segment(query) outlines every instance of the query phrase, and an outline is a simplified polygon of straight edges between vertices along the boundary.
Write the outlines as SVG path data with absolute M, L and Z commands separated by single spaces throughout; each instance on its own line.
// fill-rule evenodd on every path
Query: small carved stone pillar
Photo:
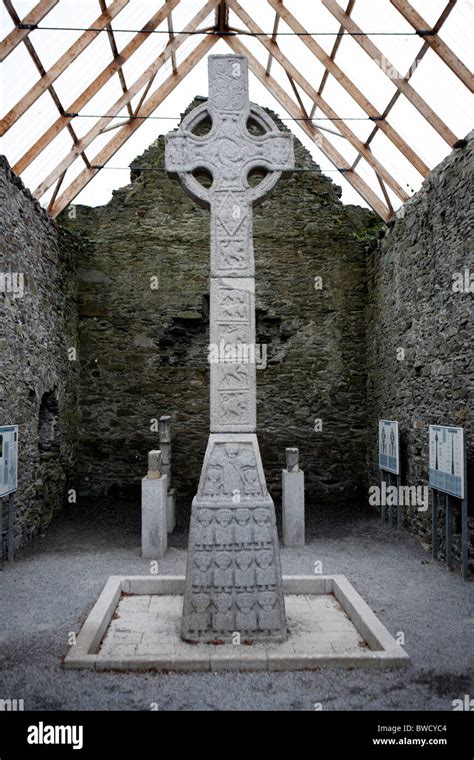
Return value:
M 162 474 L 161 451 L 153 450 L 148 453 L 148 469 L 147 476 L 142 479 L 142 557 L 152 559 L 162 559 L 167 549 L 167 503 L 168 499 L 167 490 L 167 475 Z
M 163 474 L 167 475 L 168 481 L 167 527 L 168 534 L 174 531 L 175 525 L 175 489 L 171 487 L 171 456 L 172 452 L 171 441 L 171 417 L 168 415 L 162 415 L 159 419 L 159 434 L 160 448 L 162 456 L 162 470 Z
M 285 449 L 287 469 L 282 471 L 282 507 L 283 529 L 283 542 L 285 546 L 304 546 L 305 542 L 305 518 L 304 495 L 304 474 L 299 467 L 299 449 L 294 447 Z

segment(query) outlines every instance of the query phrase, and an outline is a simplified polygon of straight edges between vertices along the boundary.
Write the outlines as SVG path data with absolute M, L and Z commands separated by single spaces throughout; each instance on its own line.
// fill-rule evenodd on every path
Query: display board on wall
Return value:
M 399 433 L 397 421 L 379 420 L 379 468 L 397 475 L 400 473 L 399 460 Z
M 18 451 L 18 426 L 14 425 L 10 426 L 0 426 L 0 498 L 1 498 L 17 490 L 17 473 Z
M 464 499 L 464 441 L 463 428 L 455 427 L 429 425 L 429 483 L 430 487 L 454 496 L 460 499 Z

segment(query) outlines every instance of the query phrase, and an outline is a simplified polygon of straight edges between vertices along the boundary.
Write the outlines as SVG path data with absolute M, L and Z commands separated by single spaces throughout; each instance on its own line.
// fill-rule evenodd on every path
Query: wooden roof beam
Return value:
M 162 23 L 170 9 L 175 7 L 181 0 L 167 0 L 161 7 L 132 39 L 119 54 L 119 58 L 108 65 L 78 97 L 66 110 L 66 113 L 71 115 L 62 117 L 55 121 L 23 156 L 19 160 L 13 167 L 14 172 L 19 175 L 31 164 L 59 133 L 85 106 L 112 77 L 117 71 L 120 65 L 129 59 L 133 54 L 147 39 L 147 32 L 151 32 Z
M 258 39 L 267 49 L 272 51 L 275 58 L 283 68 L 300 87 L 334 124 L 338 130 L 351 144 L 357 151 L 362 153 L 364 157 L 373 168 L 378 171 L 399 198 L 403 201 L 407 200 L 408 196 L 402 187 L 390 174 L 348 126 L 339 117 L 326 102 L 283 54 L 276 44 L 263 34 L 259 27 L 241 7 L 236 0 L 228 0 L 229 5 L 244 22 L 251 31 L 258 34 Z M 428 175 L 429 169 L 423 165 L 419 168 L 424 168 Z M 282 18 L 286 20 L 282 13 Z
M 385 185 L 383 181 L 380 176 L 381 175 L 376 174 L 377 179 L 385 200 L 390 212 L 390 215 L 393 216 L 394 214 L 394 210 L 389 196 Z
M 59 178 L 57 182 L 53 193 L 48 205 L 48 213 L 50 212 L 54 205 L 56 198 L 63 183 L 66 174 L 66 170 Z
M 24 38 L 23 42 L 32 60 L 41 77 L 45 74 L 45 70 L 37 52 L 29 36 Z M 60 99 L 53 85 L 49 85 L 48 90 L 52 99 L 60 114 L 64 114 L 64 109 Z M 11 0 L 4 0 L 4 4 L 13 21 L 17 26 L 20 22 L 20 19 L 15 9 Z M 72 125 L 68 124 L 68 129 L 74 144 L 78 144 L 78 138 Z M 85 164 L 88 164 L 86 154 L 81 152 L 81 156 Z
M 115 37 L 112 26 L 111 24 L 107 24 L 106 29 L 110 47 L 112 52 L 113 59 L 117 60 L 119 56 Z M 120 65 L 117 72 L 122 90 L 125 94 L 127 90 L 127 86 L 122 66 Z M 100 7 L 103 13 L 104 13 L 108 10 L 106 0 L 99 0 Z M 130 116 L 133 116 L 133 111 L 130 103 L 126 106 Z
M 409 68 L 404 78 L 405 81 L 408 81 L 415 69 L 417 62 L 419 63 L 430 48 L 425 42 L 424 44 L 418 53 L 414 61 Z M 434 30 L 438 30 L 442 25 L 448 16 L 455 4 L 457 0 L 450 0 L 444 9 L 433 28 Z M 398 88 L 384 110 L 382 116 L 386 118 L 403 92 Z M 369 146 L 378 131 L 378 126 L 376 125 L 365 142 L 366 146 Z M 360 153 L 353 163 L 351 168 L 355 169 L 361 158 Z
M 93 126 L 81 139 L 78 145 L 74 146 L 71 150 L 36 189 L 33 194 L 38 199 L 42 197 L 56 180 L 58 176 L 76 160 L 78 153 L 86 148 L 97 137 L 101 134 L 104 128 L 108 126 L 115 116 L 117 116 L 124 107 L 146 84 L 149 88 L 150 79 L 154 78 L 157 73 L 170 57 L 172 51 L 176 51 L 181 44 L 188 40 L 188 32 L 194 31 L 202 21 L 217 4 L 220 0 L 208 0 L 204 7 L 199 11 L 182 32 L 174 38 L 173 43 L 168 41 L 164 50 L 145 71 L 112 106 L 107 109 L 107 115 L 99 119 Z M 139 124 L 143 121 L 138 119 Z M 135 119 L 138 114 L 134 114 Z
M 410 4 L 407 0 L 390 0 L 391 3 L 405 19 L 419 34 L 470 91 L 474 92 L 474 78 L 469 70 L 448 46 L 448 45 L 441 40 L 437 34 L 430 30 L 428 24 L 423 18 Z
M 275 16 L 272 34 L 271 40 L 276 43 L 276 37 L 280 20 L 280 16 L 278 12 L 275 12 Z M 266 74 L 269 75 L 271 70 L 271 66 L 273 61 L 273 56 L 270 51 L 268 59 L 266 70 Z
M 4 134 L 36 101 L 48 88 L 87 47 L 100 33 L 99 29 L 104 29 L 109 22 L 128 4 L 129 0 L 114 0 L 109 9 L 98 17 L 89 30 L 82 34 L 73 44 L 40 79 L 5 116 L 0 123 L 0 135 Z
M 400 92 L 402 92 L 409 101 L 447 143 L 451 146 L 457 141 L 457 137 L 436 113 L 403 77 L 395 78 L 390 74 L 397 70 L 368 37 L 361 34 L 361 29 L 340 7 L 335 0 L 322 0 L 323 4 L 344 27 L 348 31 L 354 34 L 353 38 L 380 68 Z
M 344 27 L 341 25 L 338 31 L 338 36 L 337 36 L 330 54 L 330 59 L 335 61 L 336 54 L 343 39 L 342 34 L 344 31 Z M 318 94 L 322 95 L 323 91 L 329 75 L 329 72 L 327 68 L 325 68 L 318 90 Z M 349 16 L 352 11 L 355 4 L 355 0 L 349 0 L 348 4 L 346 8 L 346 12 Z M 316 110 L 316 106 L 314 104 L 310 114 L 311 118 L 313 117 Z
M 90 169 L 83 170 L 57 200 L 51 210 L 52 216 L 57 216 L 84 188 L 128 139 L 142 124 L 142 120 L 135 119 L 125 125 L 120 130 L 94 158 Z M 209 51 L 218 39 L 218 35 L 205 37 L 187 57 L 180 64 L 176 74 L 172 73 L 150 97 L 143 107 L 141 116 L 150 116 L 156 109 L 193 68 Z
M 173 28 L 172 15 L 171 10 L 167 17 L 168 30 L 169 34 L 169 41 L 172 42 L 174 38 L 174 32 Z M 171 55 L 173 73 L 177 74 L 177 69 L 176 54 L 173 52 Z
M 412 164 L 423 177 L 429 176 L 429 168 L 393 127 L 381 118 L 377 109 L 353 83 L 312 37 L 308 35 L 306 30 L 300 23 L 288 10 L 283 4 L 282 0 L 267 0 L 272 8 L 278 8 L 282 18 L 294 32 L 304 35 L 301 39 L 314 55 L 336 79 L 338 82 L 371 119 L 377 119 L 380 128 L 395 146 Z M 322 97 L 316 92 L 317 99 Z M 342 132 L 342 125 L 338 127 Z
M 59 0 L 41 0 L 16 26 L 0 43 L 0 62 L 6 59 L 7 56 L 27 37 L 31 30 L 31 27 L 37 26 L 40 21 L 58 4 Z
M 356 172 L 351 171 L 349 164 L 333 145 L 327 139 L 322 132 L 309 121 L 301 120 L 302 114 L 298 106 L 286 92 L 271 75 L 267 75 L 265 69 L 240 40 L 235 36 L 226 38 L 226 42 L 235 53 L 244 55 L 248 58 L 250 69 L 259 80 L 280 104 L 285 111 L 293 118 L 297 120 L 299 125 L 334 166 L 339 170 L 367 204 L 383 219 L 387 222 L 390 217 L 389 210 L 374 192 Z

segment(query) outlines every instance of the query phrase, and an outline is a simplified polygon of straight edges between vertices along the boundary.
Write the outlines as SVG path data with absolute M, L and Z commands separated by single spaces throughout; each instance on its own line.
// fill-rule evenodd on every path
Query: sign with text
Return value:
M 0 426 L 0 498 L 1 498 L 17 490 L 17 463 L 18 441 L 18 426 Z
M 429 425 L 429 486 L 462 499 L 464 498 L 464 441 L 463 428 L 446 426 L 439 426 Z
M 400 471 L 399 464 L 399 434 L 397 421 L 379 420 L 379 468 L 386 471 L 391 472 L 398 475 Z

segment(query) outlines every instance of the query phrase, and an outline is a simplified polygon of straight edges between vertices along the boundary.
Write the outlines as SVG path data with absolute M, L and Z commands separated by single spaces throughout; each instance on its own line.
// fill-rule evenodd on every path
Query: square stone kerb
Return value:
M 79 633 L 75 645 L 71 647 L 64 661 L 64 668 L 136 670 L 178 670 L 182 671 L 245 670 L 301 670 L 318 668 L 322 666 L 363 667 L 397 667 L 409 665 L 410 658 L 372 611 L 345 577 L 340 575 L 328 576 L 283 576 L 284 593 L 288 595 L 309 594 L 334 594 L 360 635 L 368 644 L 371 649 L 349 654 L 318 654 L 310 652 L 302 656 L 278 655 L 274 645 L 269 645 L 269 651 L 254 658 L 246 651 L 244 659 L 238 654 L 231 658 L 227 655 L 218 663 L 219 655 L 215 647 L 206 654 L 193 654 L 191 645 L 189 656 L 168 656 L 161 658 L 155 655 L 118 658 L 112 660 L 99 654 L 99 648 L 122 594 L 173 595 L 180 596 L 184 594 L 185 581 L 184 576 L 111 576 Z

